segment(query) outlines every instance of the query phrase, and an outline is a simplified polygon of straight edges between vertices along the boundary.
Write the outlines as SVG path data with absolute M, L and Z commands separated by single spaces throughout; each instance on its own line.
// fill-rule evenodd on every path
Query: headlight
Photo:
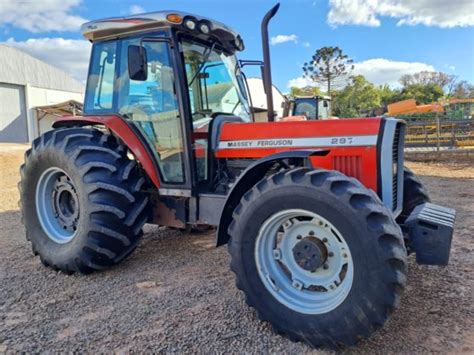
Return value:
M 244 49 L 244 44 L 241 38 L 240 39 L 240 35 L 239 37 L 238 35 L 234 42 L 236 47 L 239 51 L 243 51 Z
M 204 34 L 209 34 L 210 30 L 209 24 L 208 26 L 206 23 L 201 23 L 199 26 L 199 30 Z
M 196 22 L 191 19 L 187 19 L 184 24 L 186 28 L 188 28 L 190 30 L 194 30 L 196 27 Z

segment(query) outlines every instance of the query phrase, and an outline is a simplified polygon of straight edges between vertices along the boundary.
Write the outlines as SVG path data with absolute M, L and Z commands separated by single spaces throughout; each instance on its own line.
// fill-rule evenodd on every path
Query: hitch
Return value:
M 456 213 L 454 209 L 449 208 L 429 203 L 425 203 L 416 207 L 407 219 L 402 228 L 408 233 L 408 246 L 412 251 L 416 253 L 416 260 L 418 264 L 433 265 L 447 265 L 448 263 Z

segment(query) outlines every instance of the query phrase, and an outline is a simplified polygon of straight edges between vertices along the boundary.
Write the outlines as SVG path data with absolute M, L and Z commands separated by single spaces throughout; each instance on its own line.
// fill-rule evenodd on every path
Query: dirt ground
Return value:
M 225 248 L 214 249 L 212 233 L 187 235 L 181 232 L 146 225 L 146 233 L 138 248 L 131 257 L 114 269 L 85 276 L 78 275 L 68 276 L 43 267 L 34 255 L 25 239 L 17 205 L 18 197 L 16 186 L 19 177 L 18 168 L 23 158 L 22 147 L 0 147 L 0 352 L 74 352 L 193 352 L 302 353 L 324 353 L 273 334 L 269 326 L 257 320 L 254 312 L 245 305 L 242 294 L 235 289 L 233 276 L 228 269 L 229 259 Z M 474 260 L 473 256 L 474 164 L 450 164 L 408 163 L 409 167 L 421 176 L 435 202 L 456 208 L 458 215 L 450 265 L 446 268 L 419 266 L 410 258 L 407 288 L 400 306 L 383 329 L 356 347 L 343 350 L 348 353 L 416 353 L 425 352 L 448 353 L 474 353 L 474 299 L 473 280 Z

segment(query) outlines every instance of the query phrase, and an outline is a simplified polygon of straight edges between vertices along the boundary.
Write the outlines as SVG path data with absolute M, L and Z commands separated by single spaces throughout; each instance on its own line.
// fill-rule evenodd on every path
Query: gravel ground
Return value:
M 23 155 L 22 149 L 9 148 L 0 151 L 0 352 L 80 351 L 97 352 L 178 352 L 319 353 L 324 353 L 272 334 L 269 326 L 257 320 L 254 312 L 245 305 L 242 294 L 235 289 L 233 277 L 228 268 L 229 259 L 225 248 L 214 249 L 212 233 L 187 234 L 154 226 L 146 226 L 146 233 L 139 247 L 131 257 L 114 269 L 85 276 L 78 275 L 68 276 L 42 266 L 38 258 L 34 257 L 25 239 L 17 205 L 18 196 L 16 186 L 19 177 L 17 172 Z M 419 266 L 410 258 L 407 289 L 400 306 L 383 329 L 357 347 L 344 350 L 349 353 L 397 353 L 432 352 L 449 353 L 474 353 L 473 251 L 474 171 L 472 165 L 446 165 L 411 163 L 410 167 L 419 174 L 429 189 L 434 201 L 457 209 L 458 217 L 450 264 L 447 268 Z

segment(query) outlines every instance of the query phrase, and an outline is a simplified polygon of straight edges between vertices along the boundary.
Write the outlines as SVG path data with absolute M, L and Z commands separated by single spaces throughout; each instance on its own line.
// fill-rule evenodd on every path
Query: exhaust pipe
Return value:
M 274 7 L 269 10 L 264 17 L 261 24 L 262 47 L 263 53 L 263 83 L 267 101 L 267 115 L 269 123 L 274 121 L 274 114 L 273 101 L 272 88 L 271 65 L 270 53 L 268 33 L 268 25 L 270 21 L 275 15 L 280 7 L 278 2 Z

